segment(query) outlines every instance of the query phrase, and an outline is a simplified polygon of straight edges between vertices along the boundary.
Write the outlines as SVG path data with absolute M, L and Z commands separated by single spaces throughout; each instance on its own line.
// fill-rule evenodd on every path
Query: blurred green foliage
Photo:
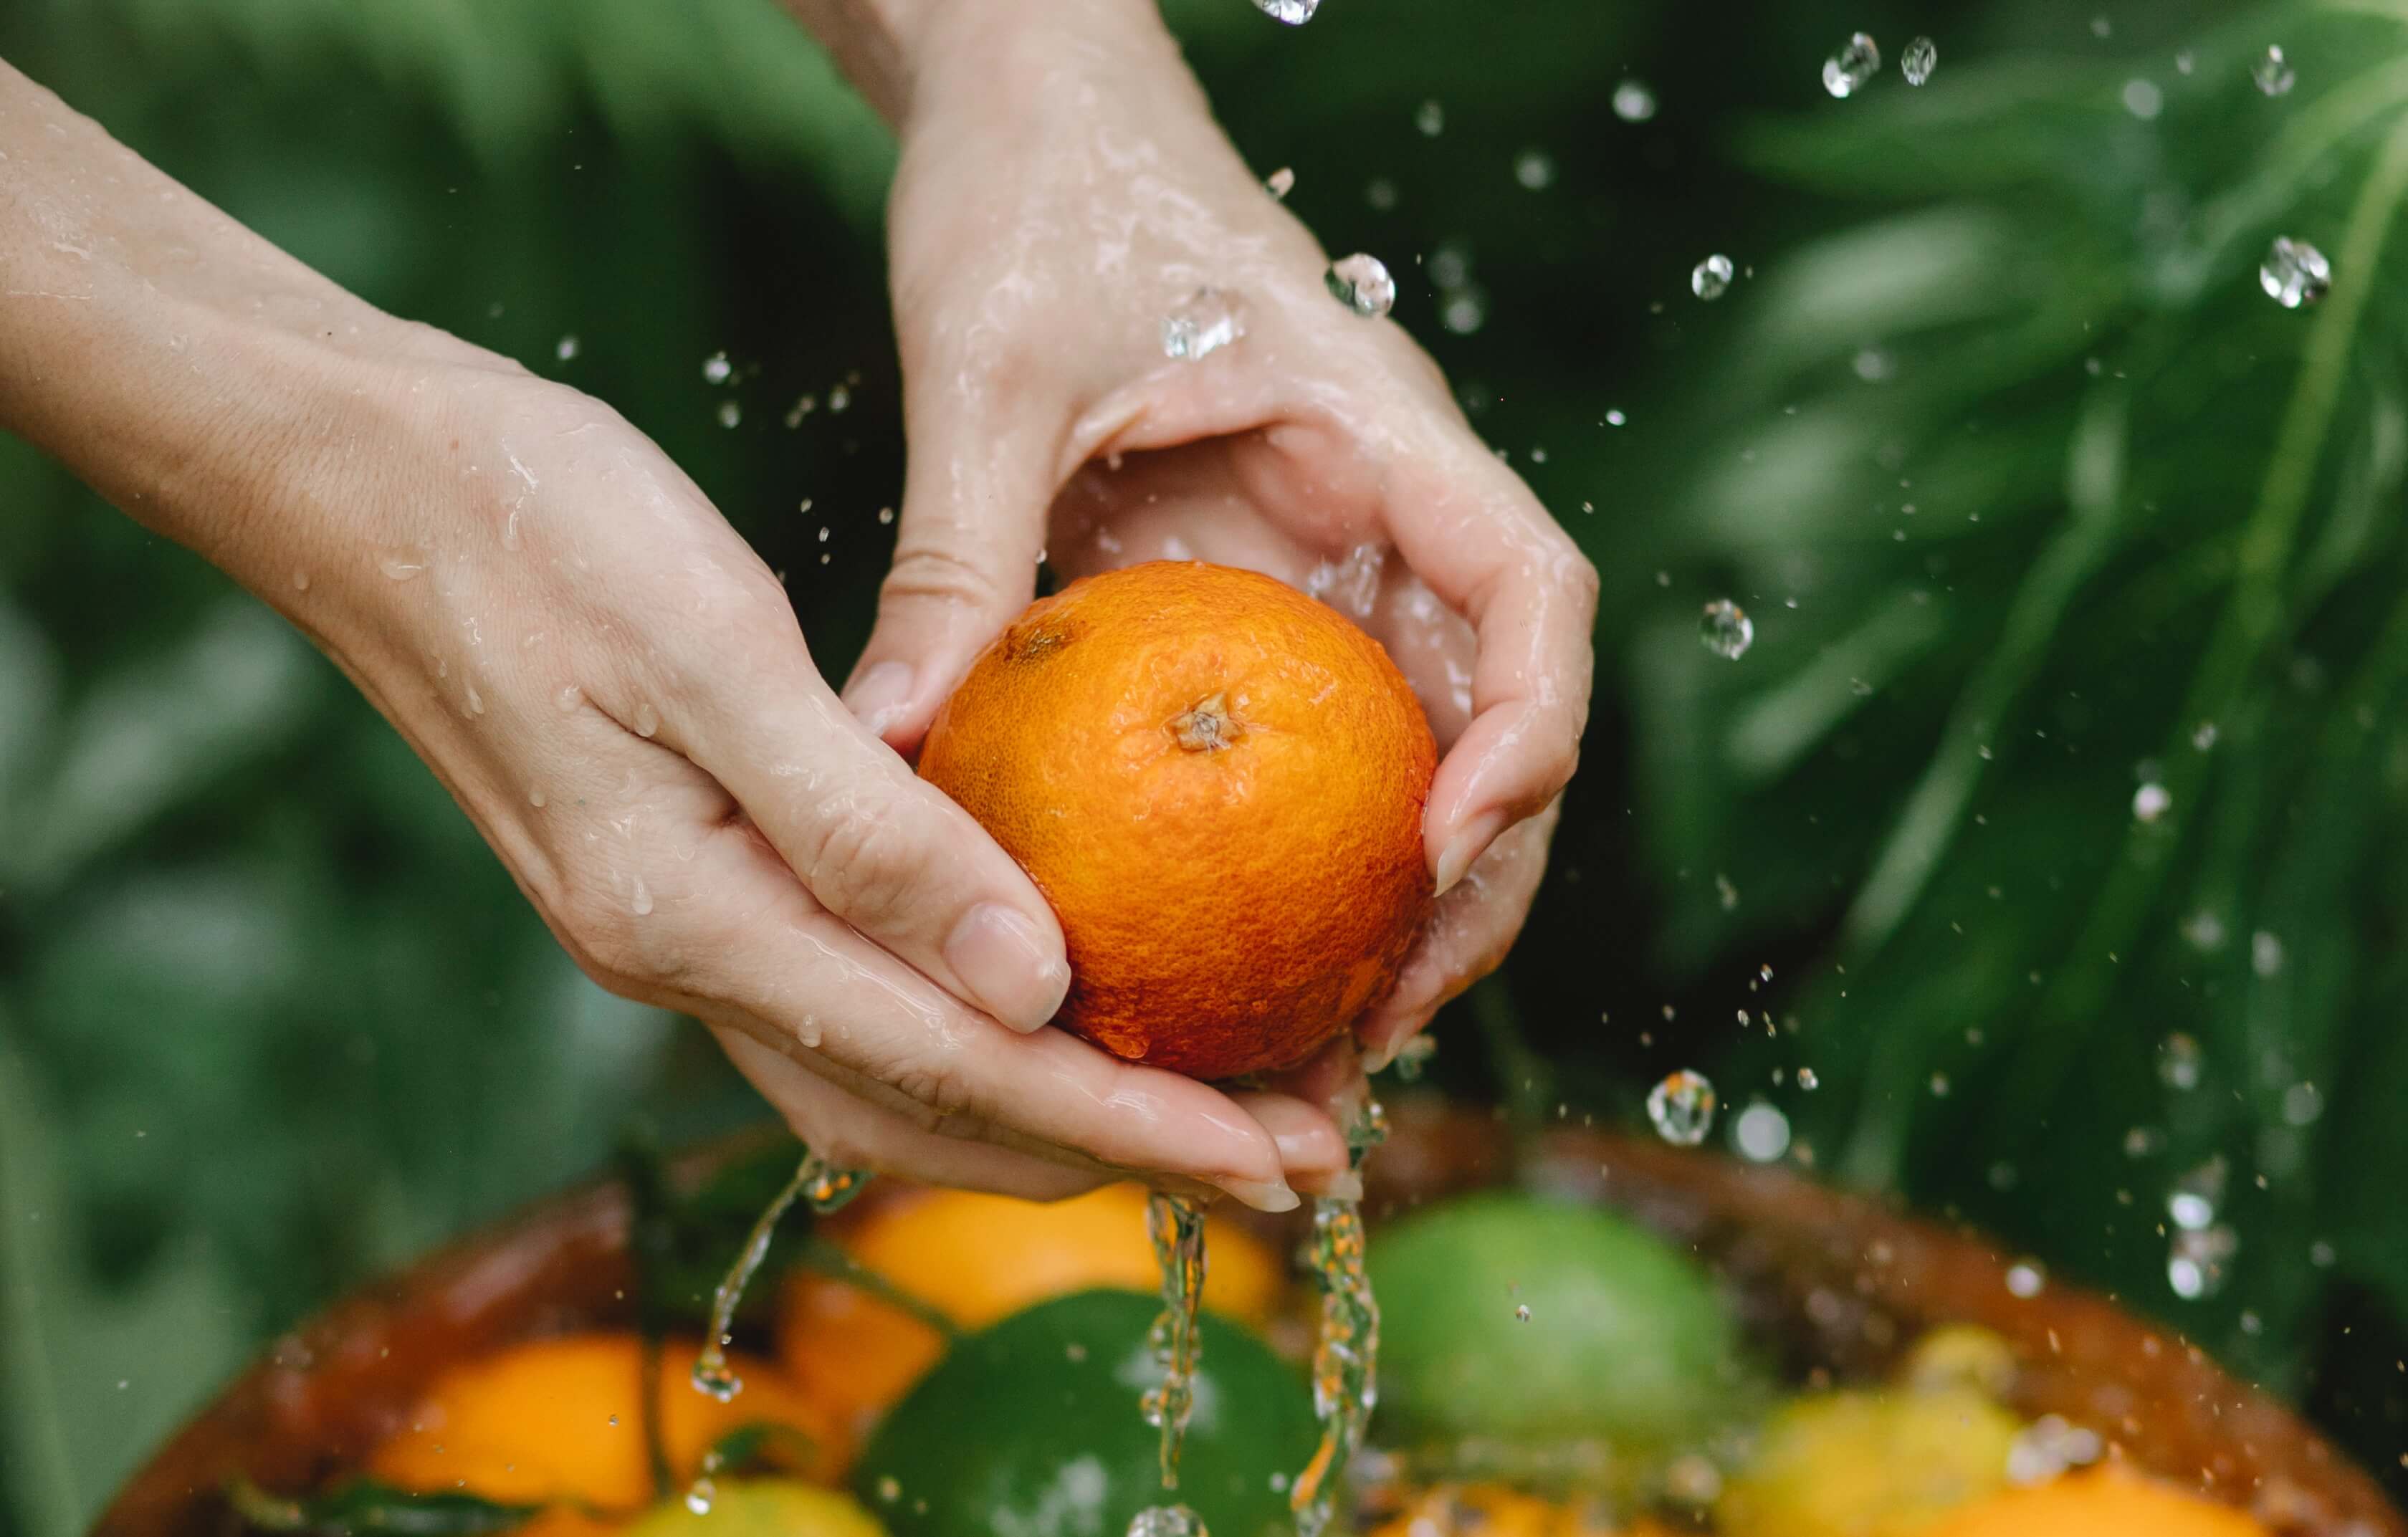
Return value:
M 1175 0 L 1169 8 L 1242 151 L 1299 177 L 1291 203 L 1332 249 L 1382 252 L 1403 280 L 1398 314 L 1448 367 L 1475 423 L 1585 542 L 1606 577 L 1596 724 L 1538 912 L 1504 978 L 1441 1027 L 1440 1078 L 1535 1109 L 1631 1118 L 1648 1083 L 1684 1065 L 1790 1116 L 1793 1159 L 1991 1228 L 2062 1276 L 2107 1286 L 2304 1402 L 2378 1472 L 2408 1445 L 2408 1217 L 2402 829 L 2408 771 L 2401 479 L 2408 462 L 2407 5 L 2398 0 L 1735 0 L 1712 7 L 1642 0 L 1339 0 L 1292 32 L 1237 0 Z M 340 1286 L 603 1164 L 628 1124 L 669 1143 L 758 1114 L 698 1032 L 604 996 L 575 974 L 436 783 L 328 665 L 219 577 L 111 513 L 20 444 L 0 440 L 0 1528 L 64 1534 L 248 1352 Z M 823 660 L 838 672 L 865 631 L 903 457 L 876 231 L 891 142 L 767 0 L 17 0 L 0 9 L 0 51 L 226 208 L 382 306 L 457 331 L 602 395 L 659 439 L 780 568 Z M 2220 1156 L 2237 1247 L 2220 1292 L 2189 1301 L 2169 1287 L 2167 1191 Z M 1853 30 L 1940 40 L 1932 83 L 1825 97 L 1820 61 Z M 2334 262 L 2331 296 L 2295 313 L 2259 294 L 2254 268 L 2275 234 L 2314 240 Z M 1754 615 L 1755 649 L 1729 663 L 1698 644 L 1699 605 L 1725 596 Z M 1687 293 L 1689 267 L 1722 250 L 1744 275 L 1716 306 Z M 2299 73 L 2287 96 L 2255 92 L 2248 64 L 2279 41 Z M 1659 110 L 1627 122 L 1611 106 L 1622 79 L 1649 81 Z M 2143 782 L 2171 797 L 2154 823 L 2132 812 Z

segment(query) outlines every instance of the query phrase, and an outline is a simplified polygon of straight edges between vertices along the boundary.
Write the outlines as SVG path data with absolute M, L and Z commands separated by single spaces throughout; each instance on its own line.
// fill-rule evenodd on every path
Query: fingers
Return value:
M 1515 476 L 1473 445 L 1418 463 L 1390 511 L 1391 530 L 1406 561 L 1440 597 L 1471 620 L 1479 639 L 1471 683 L 1472 718 L 1440 765 L 1425 822 L 1426 843 L 1440 893 L 1449 891 L 1504 829 L 1547 804 L 1573 772 L 1588 705 L 1597 582 L 1594 569 Z
M 1127 1064 L 1061 1030 L 1022 1035 L 1004 1030 L 818 907 L 771 852 L 738 828 L 712 835 L 686 862 L 681 878 L 710 896 L 718 923 L 667 940 L 684 959 L 670 997 L 714 1024 L 740 1028 L 795 1056 L 798 1048 L 817 1070 L 854 1095 L 898 1112 L 925 1132 L 993 1141 L 1029 1151 L 1066 1149 L 1115 1170 L 1190 1178 L 1270 1212 L 1294 1208 L 1278 1138 L 1223 1094 L 1182 1075 Z
M 960 807 L 924 782 L 843 708 L 813 672 L 797 632 L 740 662 L 742 682 L 682 707 L 680 732 L 688 754 L 724 786 L 819 905 L 872 941 L 1014 1030 L 1038 1030 L 1058 1009 L 1070 981 L 1062 936 L 1052 911 L 1023 871 Z
M 900 1114 L 859 1099 L 739 1029 L 713 1027 L 714 1033 L 731 1059 L 806 1144 L 838 1165 L 899 1174 L 928 1183 L 1039 1200 L 1055 1200 L 1077 1195 L 1118 1177 L 1106 1171 L 1082 1170 L 982 1142 L 972 1142 L 924 1131 Z
M 978 654 L 1031 599 L 1055 479 L 1060 427 L 995 399 L 1000 392 L 990 380 L 977 389 L 960 376 L 924 385 L 925 369 L 914 370 L 907 408 L 910 460 L 895 558 L 882 586 L 874 630 L 843 692 L 847 705 L 871 732 L 904 751 L 911 748 Z
M 1349 1158 L 1341 1130 L 1321 1099 L 1283 1082 L 1283 1092 L 1251 1091 L 1231 1095 L 1232 1100 L 1269 1134 L 1277 1146 L 1289 1186 L 1312 1194 L 1331 1194 L 1331 1184 L 1348 1173 Z
M 1555 800 L 1536 815 L 1511 827 L 1491 845 L 1454 888 L 1441 898 L 1391 992 L 1356 1027 L 1368 1071 L 1378 1071 L 1391 1062 L 1405 1042 L 1426 1027 L 1439 1009 L 1498 967 L 1518 934 L 1544 873 L 1549 845 L 1561 806 Z

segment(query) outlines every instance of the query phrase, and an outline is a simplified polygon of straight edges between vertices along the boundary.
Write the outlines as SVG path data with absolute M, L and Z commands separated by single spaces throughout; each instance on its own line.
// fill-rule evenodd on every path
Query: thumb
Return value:
M 1029 420 L 1027 413 L 947 410 L 938 422 L 912 424 L 906 492 L 894 563 L 882 584 L 873 633 L 842 694 L 847 707 L 870 731 L 902 752 L 913 745 L 981 650 L 1031 601 L 1054 491 L 1056 436 Z

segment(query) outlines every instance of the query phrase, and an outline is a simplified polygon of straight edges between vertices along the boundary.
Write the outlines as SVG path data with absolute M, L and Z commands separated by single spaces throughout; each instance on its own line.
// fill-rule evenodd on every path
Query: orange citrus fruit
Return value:
M 1751 1459 L 1727 1485 L 1715 1511 L 1719 1529 L 1749 1537 L 1910 1537 L 1957 1508 L 1984 1499 L 2005 1487 L 2008 1459 L 2021 1423 L 1976 1388 L 1954 1385 L 1927 1390 L 1898 1393 L 1866 1390 L 1828 1392 L 1792 1400 L 1772 1412 L 1760 1429 Z
M 1442 1486 L 1418 1493 L 1400 1512 L 1375 1529 L 1372 1537 L 1611 1537 L 1625 1531 L 1631 1537 L 1658 1537 L 1662 1530 L 1646 1521 L 1626 1529 L 1601 1513 L 1577 1504 L 1562 1504 L 1500 1486 L 1473 1485 L 1465 1487 Z
M 925 1190 L 870 1210 L 833 1233 L 850 1258 L 965 1329 L 982 1329 L 1035 1303 L 1101 1286 L 1152 1293 L 1160 1280 L 1144 1224 L 1145 1190 L 1117 1184 L 1066 1201 L 1043 1203 L 963 1191 Z M 944 1343 L 932 1326 L 843 1279 L 796 1270 L 782 1293 L 779 1352 L 789 1376 L 823 1414 L 838 1421 L 853 1441 L 937 1361 Z M 1276 1312 L 1284 1286 L 1278 1256 L 1244 1228 L 1211 1220 L 1204 1302 L 1225 1315 L 1259 1326 Z
M 1928 1529 L 1925 1537 L 2269 1537 L 2268 1528 L 2243 1512 L 2113 1467 L 2104 1467 L 2038 1486 L 2011 1490 L 1967 1508 Z
M 654 1498 L 641 1420 L 641 1342 L 630 1332 L 556 1337 L 518 1344 L 448 1369 L 428 1387 L 405 1427 L 374 1449 L 365 1470 L 373 1477 L 413 1492 L 466 1492 L 508 1504 L 575 1501 L 606 1510 L 636 1510 Z M 731 1356 L 744 1388 L 724 1404 L 693 1387 L 689 1375 L 699 1347 L 690 1340 L 663 1347 L 658 1400 L 663 1443 L 675 1476 L 692 1478 L 712 1444 L 737 1429 L 764 1422 L 788 1426 L 810 1438 L 816 1451 L 809 1472 L 824 1476 L 840 1456 L 836 1422 L 788 1384 L 775 1364 Z
M 1343 1030 L 1390 985 L 1432 897 L 1420 827 L 1437 757 L 1427 723 L 1408 684 L 1378 643 L 1335 610 L 1268 576 L 1200 563 L 1154 562 L 1082 580 L 1028 608 L 981 656 L 936 718 L 924 745 L 919 771 L 966 808 L 1025 869 L 1057 912 L 1074 979 L 1056 1022 L 1121 1056 L 1212 1080 L 1294 1065 Z

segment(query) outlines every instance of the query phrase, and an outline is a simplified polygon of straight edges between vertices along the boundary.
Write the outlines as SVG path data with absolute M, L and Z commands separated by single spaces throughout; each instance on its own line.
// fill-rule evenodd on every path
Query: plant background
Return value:
M 1440 1024 L 1440 1079 L 1522 1109 L 1636 1121 L 1645 1086 L 1680 1065 L 1789 1115 L 1794 1160 L 1995 1229 L 2060 1276 L 2111 1288 L 2303 1404 L 2398 1489 L 2408 1439 L 2408 722 L 2401 477 L 2408 465 L 2408 2 L 2165 0 L 1338 0 L 1296 32 L 1234 0 L 1170 0 L 1168 10 L 1249 158 L 1298 173 L 1292 203 L 1331 249 L 1381 252 L 1403 280 L 1398 315 L 1448 366 L 1476 424 L 1579 536 L 1605 573 L 1597 718 L 1540 908 L 1506 972 Z M 568 966 L 443 793 L 326 662 L 220 577 L 113 513 L 22 445 L 0 438 L 0 1534 L 78 1531 L 144 1452 L 265 1339 L 341 1287 L 598 1166 L 631 1124 L 675 1141 L 760 1111 L 693 1027 L 599 994 Z M 767 0 L 9 0 L 0 52 L 235 214 L 386 308 L 452 328 L 603 395 L 662 441 L 787 578 L 818 654 L 841 665 L 864 635 L 904 456 L 876 232 L 892 143 Z M 2237 1250 L 2217 1295 L 2187 1301 L 2170 1289 L 2164 1198 L 2177 1178 L 2221 1156 Z M 1853 30 L 1939 39 L 1939 74 L 1830 101 L 1820 61 Z M 2253 268 L 2275 233 L 2314 239 L 2334 261 L 2333 294 L 2295 314 L 2260 295 Z M 1727 595 L 1755 616 L 1756 647 L 1734 664 L 1698 644 L 1699 605 Z M 1690 266 L 1721 250 L 1745 273 L 1718 305 L 1690 296 Z M 2268 99 L 2247 73 L 2268 42 L 2286 46 L 2300 85 Z M 1626 77 L 1652 84 L 1661 110 L 1633 124 L 1610 107 Z M 2165 1081 L 2173 1034 L 2199 1044 L 2196 1087 Z M 2148 780 L 2172 797 L 2154 825 L 2130 810 Z

